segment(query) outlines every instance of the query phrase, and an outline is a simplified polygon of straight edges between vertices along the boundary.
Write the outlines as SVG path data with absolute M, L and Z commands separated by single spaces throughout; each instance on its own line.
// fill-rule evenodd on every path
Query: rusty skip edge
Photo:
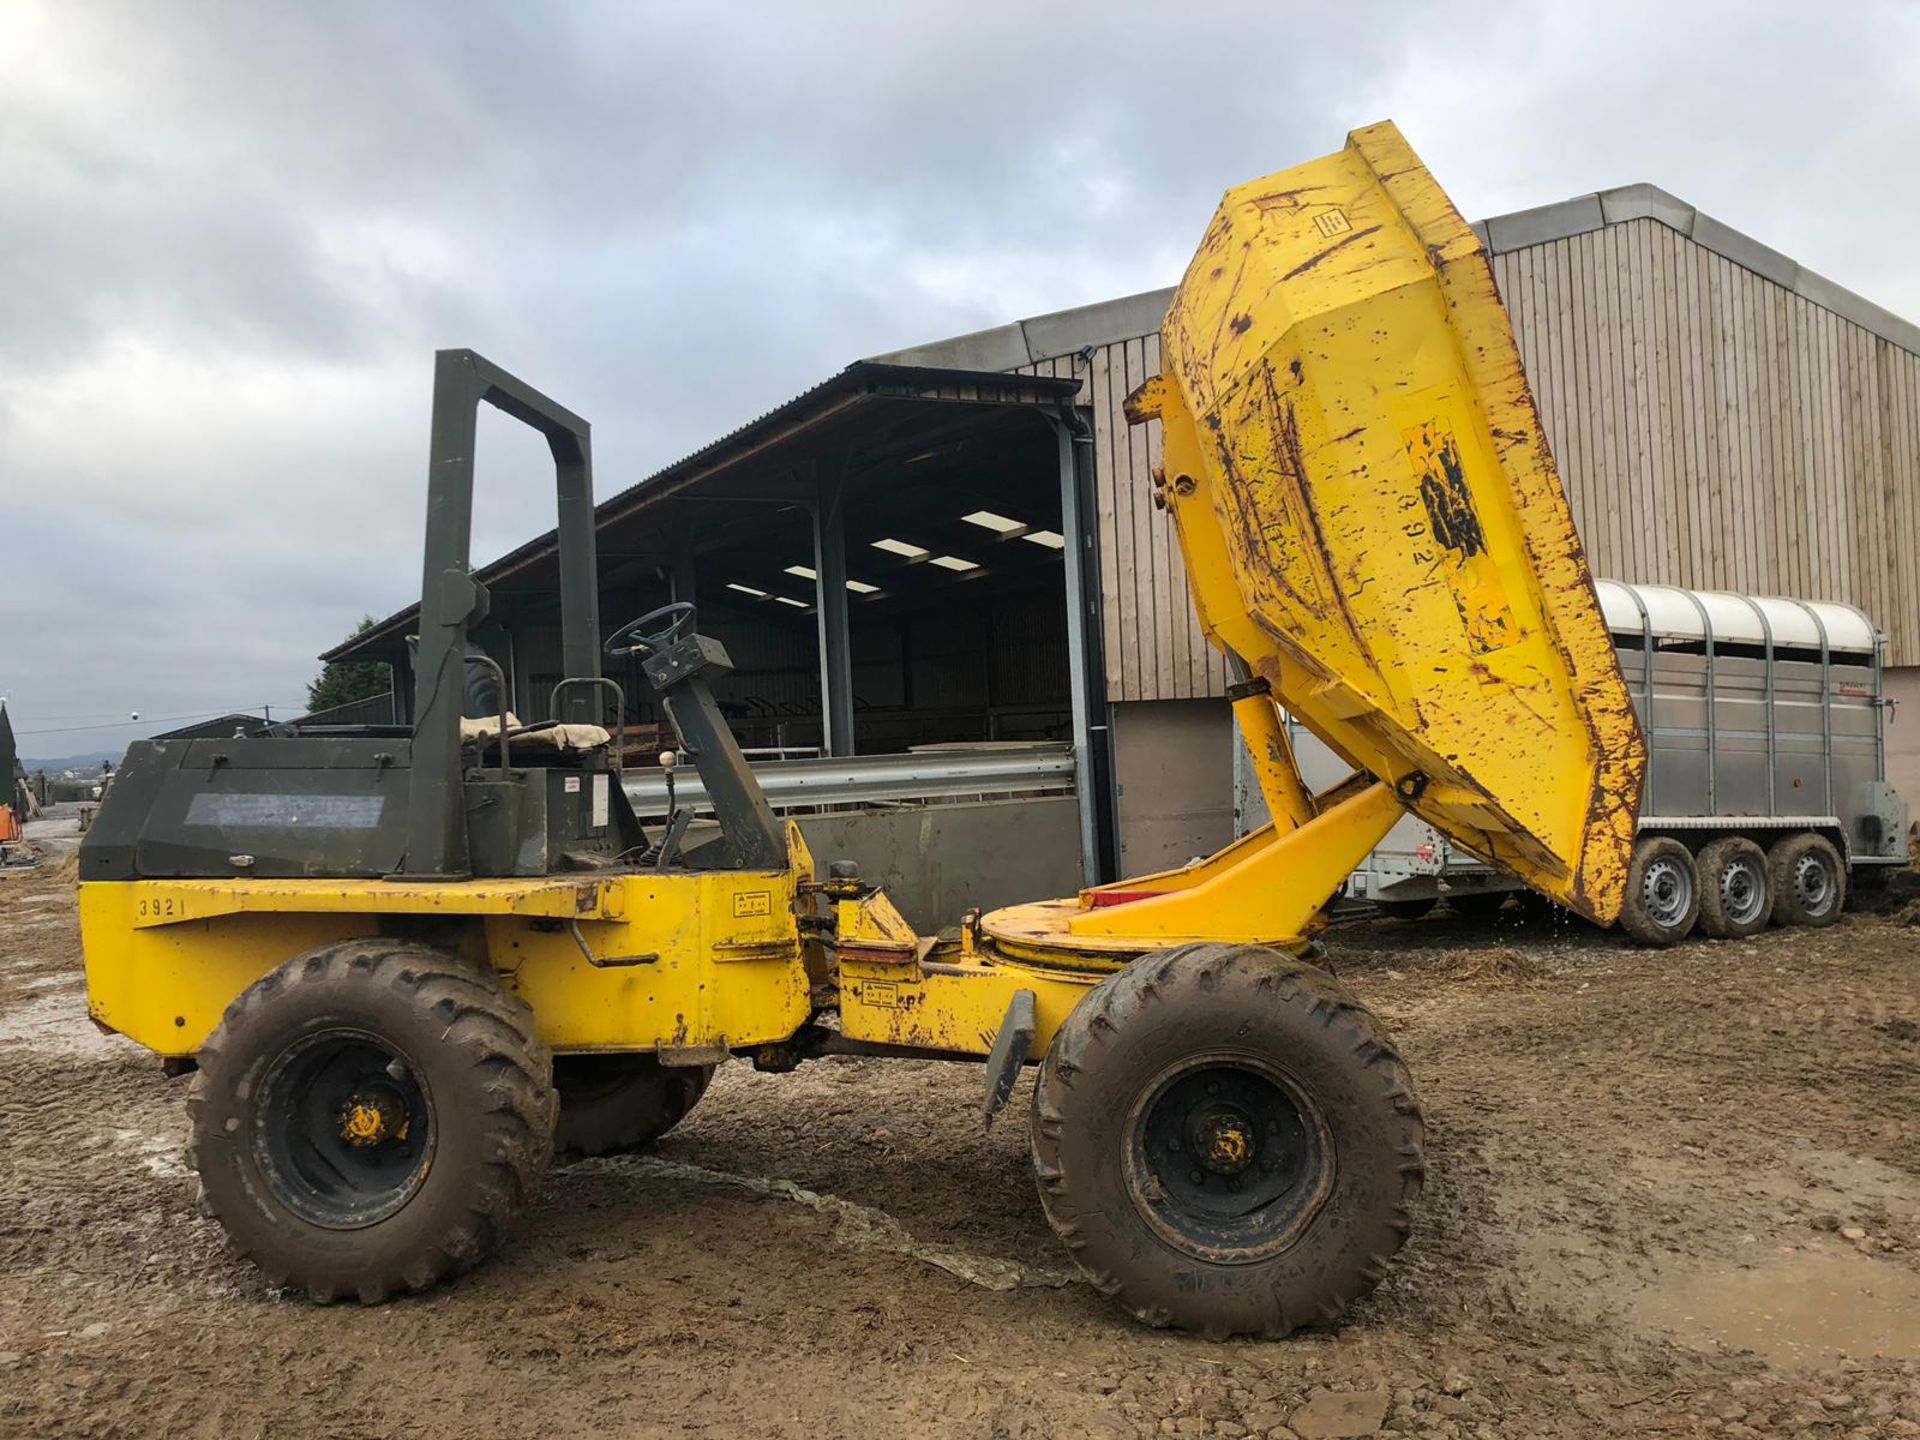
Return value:
M 1497 289 L 1485 246 L 1439 186 L 1428 182 L 1428 172 L 1396 128 L 1387 123 L 1353 131 L 1347 141 L 1374 173 L 1386 194 L 1423 242 L 1451 314 L 1469 379 L 1489 401 L 1485 409 L 1510 421 L 1489 430 L 1522 516 L 1522 531 L 1551 639 L 1571 675 L 1596 766 L 1580 852 L 1565 901 L 1570 909 L 1603 926 L 1617 918 L 1624 897 L 1646 767 L 1646 746 L 1603 614 L 1594 580 L 1523 367 L 1508 313 Z

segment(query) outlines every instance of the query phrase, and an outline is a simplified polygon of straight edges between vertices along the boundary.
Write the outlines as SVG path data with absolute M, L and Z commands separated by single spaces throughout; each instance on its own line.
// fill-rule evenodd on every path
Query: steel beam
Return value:
M 813 512 L 816 586 L 824 747 L 833 756 L 852 756 L 855 750 L 844 516 L 844 500 L 849 456 L 843 455 L 819 467 Z
M 923 800 L 956 797 L 1065 791 L 1073 786 L 1078 762 L 1072 748 L 1059 743 L 980 750 L 938 750 L 918 753 L 766 762 L 752 766 L 755 778 L 773 809 Z M 640 767 L 626 771 L 621 782 L 637 814 L 652 817 L 668 813 L 666 777 L 657 767 Z M 701 778 L 684 766 L 675 773 L 675 803 L 704 812 L 712 806 Z
M 1095 594 L 1085 579 L 1092 540 L 1083 521 L 1077 452 L 1083 444 L 1091 451 L 1091 431 L 1075 407 L 1063 404 L 1057 414 L 1049 416 L 1057 440 L 1060 488 L 1062 549 L 1067 623 L 1068 667 L 1083 885 L 1098 884 L 1104 878 L 1101 872 L 1098 821 L 1099 790 L 1095 783 L 1092 676 L 1094 670 L 1088 637 L 1097 625 Z

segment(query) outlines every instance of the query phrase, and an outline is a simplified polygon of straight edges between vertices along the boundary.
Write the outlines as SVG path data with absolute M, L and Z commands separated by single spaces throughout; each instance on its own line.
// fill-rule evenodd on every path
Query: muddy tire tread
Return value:
M 225 1223 L 225 1215 L 204 1181 L 202 1134 L 228 1070 L 226 1053 L 269 1001 L 300 986 L 329 985 L 348 977 L 389 990 L 444 1022 L 443 1041 L 485 1076 L 491 1151 L 465 1203 L 445 1226 L 441 1241 L 376 1274 L 347 1277 L 305 1275 L 266 1249 L 239 1242 L 228 1227 L 230 1250 L 253 1263 L 275 1289 L 302 1288 L 317 1304 L 350 1298 L 376 1305 L 401 1292 L 421 1292 L 472 1269 L 494 1249 L 505 1230 L 537 1194 L 550 1158 L 558 1105 L 551 1083 L 551 1055 L 536 1031 L 531 1008 L 485 973 L 451 955 L 394 939 L 344 941 L 309 952 L 268 973 L 234 1000 L 200 1050 L 187 1104 L 195 1138 L 186 1156 L 191 1169 L 201 1177 L 201 1212 Z
M 1739 836 L 1725 836 L 1711 842 L 1700 851 L 1696 859 L 1700 899 L 1697 925 L 1702 934 L 1714 939 L 1745 939 L 1766 929 L 1770 919 L 1776 894 L 1772 868 L 1760 846 Z M 1741 925 L 1734 923 L 1725 913 L 1721 905 L 1720 876 L 1732 857 L 1748 852 L 1750 859 L 1757 860 L 1768 891 L 1768 904 L 1756 923 Z
M 1837 923 L 1846 909 L 1849 889 L 1849 878 L 1845 864 L 1837 848 L 1825 836 L 1813 831 L 1803 831 L 1778 839 L 1767 852 L 1768 880 L 1774 894 L 1773 917 L 1779 924 L 1824 928 Z M 1813 915 L 1800 903 L 1793 882 L 1793 873 L 1800 859 L 1808 853 L 1819 854 L 1831 868 L 1838 891 L 1833 903 L 1820 915 Z
M 1408 1237 L 1426 1173 L 1424 1115 L 1407 1068 L 1380 1021 L 1325 972 L 1305 963 L 1248 947 L 1219 943 L 1188 946 L 1134 963 L 1102 982 L 1075 1008 L 1057 1034 L 1036 1078 L 1033 1103 L 1032 1145 L 1040 1198 L 1047 1220 L 1097 1291 L 1116 1300 L 1138 1320 L 1157 1329 L 1178 1323 L 1174 1313 L 1142 1292 L 1134 1279 L 1088 1256 L 1089 1242 L 1077 1218 L 1097 1204 L 1097 1197 L 1076 1194 L 1061 1153 L 1067 1121 L 1061 1106 L 1100 1053 L 1124 1042 L 1128 1019 L 1179 1002 L 1179 979 L 1205 992 L 1219 987 L 1254 954 L 1274 962 L 1253 978 L 1253 989 L 1269 1004 L 1306 1003 L 1307 1013 L 1381 1082 L 1382 1095 L 1405 1125 L 1398 1167 L 1400 1189 L 1363 1261 L 1333 1290 L 1321 1296 L 1310 1315 L 1288 1313 L 1277 1291 L 1252 1323 L 1206 1321 L 1191 1327 L 1212 1341 L 1242 1334 L 1277 1340 L 1303 1324 L 1336 1322 L 1352 1303 L 1374 1287 Z
M 556 1164 L 603 1156 L 646 1150 L 685 1119 L 705 1095 L 717 1067 L 664 1067 L 650 1055 L 631 1055 L 635 1070 L 624 1092 L 569 1099 L 565 1071 L 569 1057 L 558 1057 L 555 1062 L 555 1082 L 560 1105 L 553 1143 Z
M 1686 939 L 1698 922 L 1703 882 L 1693 856 L 1683 843 L 1669 836 L 1647 835 L 1640 838 L 1633 850 L 1625 895 L 1618 921 L 1619 929 L 1637 944 L 1651 948 L 1665 948 Z M 1684 859 L 1694 872 L 1694 898 L 1692 911 L 1683 927 L 1670 928 L 1660 925 L 1646 910 L 1643 903 L 1643 879 L 1645 870 L 1654 857 L 1662 853 Z

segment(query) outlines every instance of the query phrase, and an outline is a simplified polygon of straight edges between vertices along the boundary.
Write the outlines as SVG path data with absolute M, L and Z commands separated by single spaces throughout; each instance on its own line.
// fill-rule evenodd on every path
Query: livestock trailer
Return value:
M 1649 752 L 1633 887 L 1622 926 L 1649 943 L 1671 943 L 1700 924 L 1711 934 L 1748 934 L 1774 919 L 1822 925 L 1837 917 L 1849 882 L 1866 882 L 1907 861 L 1907 805 L 1886 782 L 1885 728 L 1890 708 L 1881 684 L 1884 637 L 1865 614 L 1845 604 L 1602 581 L 1597 589 Z M 1444 898 L 1463 912 L 1496 910 L 1519 883 L 1409 815 L 1354 873 L 1347 892 L 1397 916 L 1418 917 Z M 1235 818 L 1242 833 L 1266 822 L 1244 746 L 1236 746 Z M 1344 764 L 1296 725 L 1296 745 L 1314 777 L 1345 774 Z

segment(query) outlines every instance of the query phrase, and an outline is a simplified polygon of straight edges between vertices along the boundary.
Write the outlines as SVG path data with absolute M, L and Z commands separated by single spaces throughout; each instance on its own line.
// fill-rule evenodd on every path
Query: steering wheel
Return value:
M 681 639 L 694 628 L 695 607 L 692 602 L 678 601 L 657 608 L 619 628 L 605 643 L 605 654 L 616 658 L 636 654 L 644 658 L 666 648 Z

